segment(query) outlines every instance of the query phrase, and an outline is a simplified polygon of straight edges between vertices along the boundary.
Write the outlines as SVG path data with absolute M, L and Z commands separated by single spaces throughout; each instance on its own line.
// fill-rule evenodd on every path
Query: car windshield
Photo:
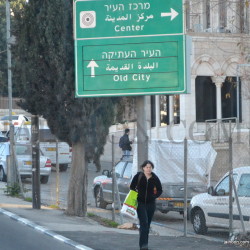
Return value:
M 29 145 L 16 145 L 16 154 L 19 155 L 31 155 L 32 153 L 31 146 Z
M 5 116 L 0 119 L 2 120 L 10 120 L 10 116 Z M 18 120 L 18 116 L 11 116 L 12 120 Z
M 56 141 L 56 137 L 51 133 L 50 129 L 39 129 L 39 134 L 40 142 L 54 142 Z
M 0 135 L 0 142 L 8 142 L 8 138 Z
M 122 174 L 124 168 L 125 162 L 124 161 L 120 161 L 116 166 L 115 169 L 116 177 L 119 178 L 123 175 Z
M 15 134 L 18 138 L 19 140 L 24 139 L 29 139 L 29 129 L 24 127 L 25 128 L 17 127 L 19 128 L 15 128 Z

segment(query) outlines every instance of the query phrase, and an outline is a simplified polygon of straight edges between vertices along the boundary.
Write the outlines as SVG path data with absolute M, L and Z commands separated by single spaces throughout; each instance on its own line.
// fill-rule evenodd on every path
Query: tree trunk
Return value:
M 78 216 L 82 217 L 86 215 L 87 209 L 87 164 L 85 160 L 85 146 L 83 143 L 79 142 L 77 143 L 72 145 L 72 162 L 70 179 L 68 191 L 68 206 L 66 212 L 66 214 L 73 216 Z

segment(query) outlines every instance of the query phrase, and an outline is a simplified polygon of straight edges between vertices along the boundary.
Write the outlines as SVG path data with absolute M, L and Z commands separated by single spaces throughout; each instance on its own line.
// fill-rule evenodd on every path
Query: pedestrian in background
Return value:
M 153 173 L 154 165 L 150 160 L 145 160 L 141 166 L 142 172 L 138 172 L 133 178 L 130 187 L 130 189 L 138 192 L 138 199 L 137 197 L 138 203 L 137 212 L 140 224 L 139 234 L 139 243 L 140 249 L 144 250 L 148 249 L 148 241 L 150 225 L 155 211 L 156 206 L 155 203 L 155 199 L 159 197 L 162 193 L 162 186 L 160 181 L 157 175 Z
M 130 141 L 129 138 L 130 129 L 126 128 L 128 129 L 125 129 L 124 135 L 120 138 L 119 142 L 119 146 L 122 150 L 123 152 L 123 156 L 129 156 L 132 149 L 131 145 L 133 142 L 134 141 Z

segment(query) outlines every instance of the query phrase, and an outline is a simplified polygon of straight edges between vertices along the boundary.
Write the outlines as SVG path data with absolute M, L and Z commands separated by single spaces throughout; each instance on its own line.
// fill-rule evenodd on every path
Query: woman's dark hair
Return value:
M 153 167 L 151 168 L 154 169 L 154 165 L 150 160 L 146 160 L 142 163 L 141 167 L 142 169 L 148 164 L 149 164 Z
M 125 130 L 126 135 L 129 131 L 130 133 L 130 129 L 126 128 L 128 129 L 125 129 Z

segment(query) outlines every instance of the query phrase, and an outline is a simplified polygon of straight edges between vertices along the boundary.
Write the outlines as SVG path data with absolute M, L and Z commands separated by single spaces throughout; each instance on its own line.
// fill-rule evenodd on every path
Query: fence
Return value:
M 175 225 L 175 229 L 183 231 L 185 236 L 189 233 L 207 234 L 226 239 L 238 231 L 244 233 L 250 229 L 250 167 L 249 144 L 249 132 L 241 133 L 241 141 L 239 141 L 239 131 L 235 130 L 236 125 L 231 123 L 233 118 L 230 118 L 226 124 L 214 124 L 210 127 L 210 135 L 217 135 L 217 137 L 210 137 L 211 141 L 188 141 L 172 142 L 161 140 L 149 140 L 149 159 L 153 161 L 155 165 L 154 171 L 161 179 L 163 186 L 163 193 L 156 203 L 158 210 L 165 214 L 158 216 L 157 222 L 163 225 L 166 218 L 166 213 L 172 214 L 176 212 L 183 215 L 183 224 Z M 137 165 L 136 150 L 137 145 L 133 144 L 134 150 L 133 164 Z M 118 135 L 114 141 L 117 148 Z M 132 167 L 131 172 L 131 177 L 135 174 Z M 214 161 L 213 157 L 216 150 L 216 156 Z M 218 131 L 222 132 L 218 137 Z M 199 195 L 192 199 L 197 193 Z M 123 188 L 118 185 L 118 188 Z M 217 130 L 215 133 L 213 129 Z M 161 217 L 162 221 L 158 218 Z
M 250 218 L 250 170 L 246 167 L 240 169 L 239 166 L 250 166 L 249 141 L 249 131 L 242 131 L 239 142 L 238 132 L 235 128 L 235 125 L 229 122 L 221 125 L 227 128 L 226 133 L 221 133 L 221 137 L 212 137 L 216 139 L 209 141 L 175 141 L 171 142 L 162 140 L 149 139 L 149 159 L 155 163 L 155 172 L 160 178 L 162 182 L 164 191 L 161 197 L 157 201 L 157 206 L 158 212 L 156 212 L 153 223 L 159 223 L 164 228 L 171 228 L 183 233 L 184 235 L 193 234 L 194 230 L 200 234 L 208 233 L 210 236 L 219 237 L 219 234 L 225 240 L 237 230 L 242 231 L 249 230 Z M 119 133 L 111 133 L 109 137 L 105 151 L 105 161 L 111 163 L 113 153 L 113 164 L 106 165 L 109 170 L 122 158 L 122 152 L 118 145 L 120 137 L 125 133 L 122 129 Z M 117 182 L 119 191 L 124 194 L 129 190 L 129 183 L 134 173 L 132 164 L 130 164 L 130 169 L 117 170 L 119 179 Z M 51 182 L 47 185 L 42 185 L 41 188 L 46 190 L 45 195 L 51 194 L 50 199 L 58 202 L 57 192 L 51 192 L 56 184 Z M 65 192 L 61 189 L 68 185 L 60 185 L 60 200 L 67 200 L 67 186 Z M 88 198 L 93 198 L 92 189 L 93 181 L 89 178 L 89 191 Z M 213 123 L 210 127 L 211 134 L 217 135 L 213 130 L 219 128 Z M 135 129 L 130 128 L 130 139 L 135 139 Z M 121 184 L 126 182 L 127 191 L 122 190 Z M 100 175 L 100 173 L 95 173 L 94 167 L 91 173 L 94 177 Z M 132 146 L 135 153 L 138 144 L 133 143 Z M 200 193 L 204 193 L 197 197 L 191 201 L 191 198 Z M 120 196 L 120 202 L 117 198 L 118 203 L 122 203 L 124 197 Z M 213 163 L 214 151 L 217 153 L 215 160 Z M 227 172 L 232 173 L 225 176 L 225 178 L 221 179 Z M 191 206 L 195 209 L 189 214 Z M 218 229 L 220 227 L 226 228 L 226 230 Z M 133 160 L 137 160 L 135 154 Z M 92 206 L 96 205 L 90 201 Z

